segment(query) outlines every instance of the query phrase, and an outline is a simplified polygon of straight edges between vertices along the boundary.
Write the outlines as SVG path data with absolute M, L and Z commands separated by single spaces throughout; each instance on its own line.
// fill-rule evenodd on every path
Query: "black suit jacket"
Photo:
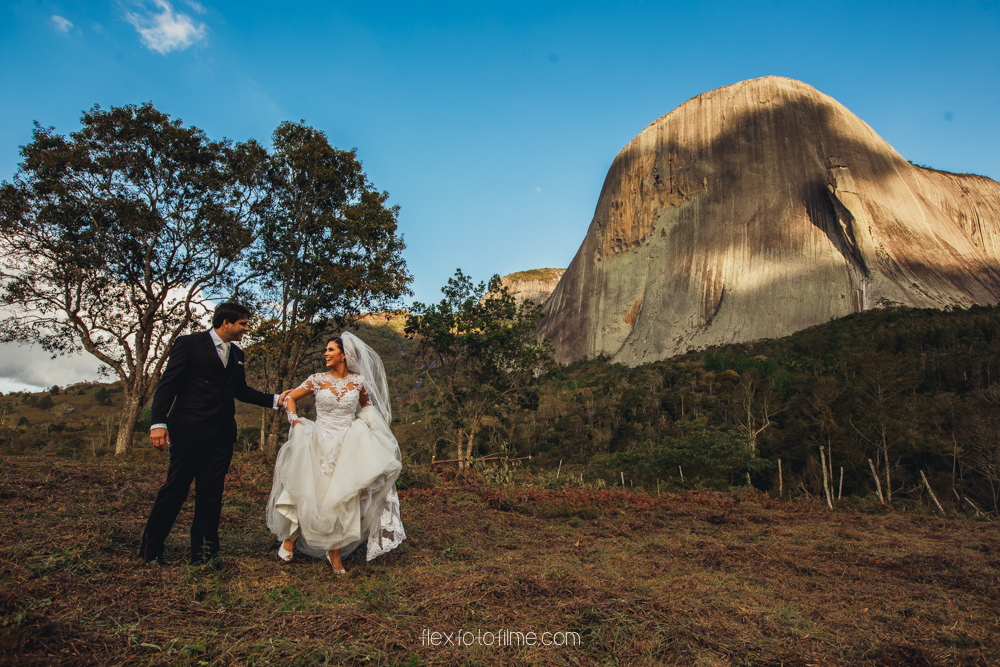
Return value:
M 170 352 L 165 370 L 156 388 L 151 409 L 151 423 L 167 423 L 172 446 L 184 446 L 190 443 L 219 444 L 231 446 L 237 438 L 234 398 L 245 402 L 272 408 L 275 394 L 266 394 L 249 387 L 246 382 L 243 351 L 231 342 L 227 367 L 223 366 L 210 333 L 206 332 L 178 337 Z

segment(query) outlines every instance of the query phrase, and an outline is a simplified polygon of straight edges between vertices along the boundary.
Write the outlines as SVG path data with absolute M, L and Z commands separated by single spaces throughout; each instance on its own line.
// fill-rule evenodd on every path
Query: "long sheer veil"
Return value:
M 360 374 L 366 381 L 367 392 L 371 402 L 381 415 L 387 425 L 391 425 L 391 413 L 389 392 L 386 375 L 383 364 L 379 356 L 373 349 L 352 333 L 344 331 L 341 335 L 348 370 Z

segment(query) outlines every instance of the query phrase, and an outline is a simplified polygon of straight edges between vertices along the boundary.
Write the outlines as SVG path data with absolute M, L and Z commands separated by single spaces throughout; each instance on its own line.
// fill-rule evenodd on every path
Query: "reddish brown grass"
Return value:
M 65 459 L 12 457 L 3 460 L 0 487 L 5 516 L 0 555 L 0 662 L 19 665 L 314 664 L 473 664 L 886 665 L 997 664 L 1000 660 L 1000 631 L 994 598 L 1000 572 L 1000 539 L 996 523 L 945 519 L 905 512 L 827 511 L 818 504 L 785 504 L 762 495 L 692 492 L 657 497 L 623 490 L 544 489 L 488 486 L 478 479 L 443 474 L 437 487 L 402 492 L 402 510 L 409 538 L 400 549 L 371 563 L 349 560 L 347 578 L 335 578 L 323 563 L 304 559 L 279 567 L 262 519 L 271 473 L 257 458 L 238 457 L 230 474 L 223 516 L 224 571 L 222 575 L 177 564 L 160 570 L 142 567 L 134 554 L 144 519 L 164 472 L 164 463 L 73 462 Z M 497 630 L 580 632 L 582 645 L 575 647 L 422 646 L 421 631 Z M 175 563 L 182 561 L 191 516 L 187 507 L 167 547 Z

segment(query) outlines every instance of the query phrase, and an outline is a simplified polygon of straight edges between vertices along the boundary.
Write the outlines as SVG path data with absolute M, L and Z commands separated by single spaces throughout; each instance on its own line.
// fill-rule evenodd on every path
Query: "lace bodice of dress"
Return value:
M 344 378 L 338 378 L 328 373 L 318 373 L 309 377 L 300 387 L 309 389 L 315 395 L 316 415 L 316 423 L 318 427 L 328 432 L 346 431 L 355 417 L 360 398 L 360 394 L 364 387 L 364 379 L 359 375 L 351 373 Z

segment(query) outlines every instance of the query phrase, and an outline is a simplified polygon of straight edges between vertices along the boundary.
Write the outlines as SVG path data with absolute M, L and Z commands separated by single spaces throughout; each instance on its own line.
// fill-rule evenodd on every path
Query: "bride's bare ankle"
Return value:
M 286 551 L 290 552 L 294 551 L 295 546 L 297 542 L 294 540 L 283 540 L 283 547 Z

